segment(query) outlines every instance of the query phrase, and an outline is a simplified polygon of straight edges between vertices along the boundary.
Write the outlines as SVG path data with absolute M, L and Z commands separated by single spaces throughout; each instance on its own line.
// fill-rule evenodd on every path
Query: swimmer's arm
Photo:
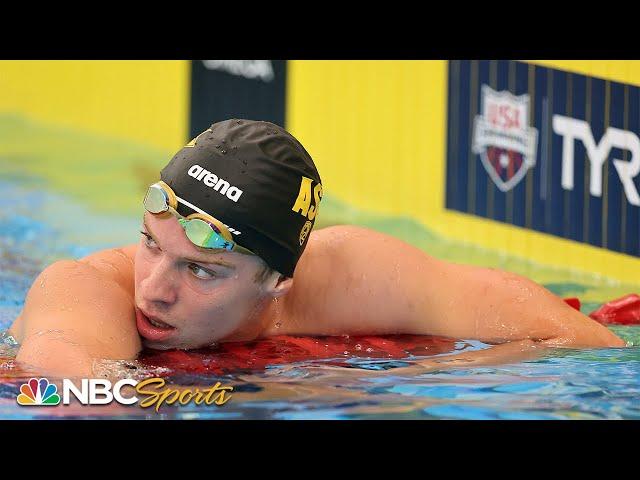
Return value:
M 413 320 L 412 333 L 444 335 L 457 338 L 473 338 L 489 343 L 501 343 L 529 339 L 543 346 L 572 347 L 623 347 L 626 343 L 605 327 L 569 306 L 560 298 L 536 283 L 524 277 L 504 271 L 453 264 L 445 264 L 438 276 L 438 283 L 431 288 L 429 302 L 422 311 L 429 314 Z
M 491 346 L 484 349 L 465 352 L 417 361 L 415 363 L 425 371 L 431 371 L 449 369 L 500 365 L 510 363 L 515 363 L 536 358 L 542 355 L 546 350 L 545 346 L 530 339 L 525 339 Z
M 561 299 L 536 283 L 519 275 L 497 270 L 457 264 L 436 259 L 413 246 L 387 235 L 358 227 L 339 226 L 318 231 L 297 266 L 291 297 L 296 299 L 294 321 L 280 329 L 285 334 L 336 335 L 371 335 L 400 334 L 434 335 L 464 339 L 473 339 L 496 344 L 530 339 L 542 345 L 576 347 L 622 347 L 625 343 L 605 327 L 570 307 Z
M 140 349 L 140 340 L 136 328 L 132 296 L 114 277 L 83 261 L 62 260 L 50 265 L 37 277 L 27 295 L 23 311 L 9 331 L 21 345 L 16 360 L 43 373 L 60 376 L 90 376 L 94 359 L 134 359 Z

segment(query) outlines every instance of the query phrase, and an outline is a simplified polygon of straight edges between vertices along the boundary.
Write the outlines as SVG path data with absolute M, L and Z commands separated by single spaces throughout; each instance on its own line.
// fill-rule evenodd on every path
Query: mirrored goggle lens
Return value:
M 205 248 L 216 248 L 220 249 L 233 250 L 234 243 L 228 241 L 215 231 L 210 224 L 200 219 L 180 219 L 179 222 L 182 225 L 189 240 L 196 245 Z
M 144 205 L 145 209 L 151 213 L 155 214 L 164 212 L 168 210 L 168 203 L 166 194 L 164 193 L 162 189 L 156 186 L 151 186 L 148 190 L 144 200 Z

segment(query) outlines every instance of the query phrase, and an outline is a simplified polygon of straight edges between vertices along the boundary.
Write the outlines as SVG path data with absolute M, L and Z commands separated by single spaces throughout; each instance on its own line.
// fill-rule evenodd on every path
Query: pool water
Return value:
M 382 346 L 378 351 L 359 348 L 358 338 L 314 339 L 319 345 L 346 346 L 312 358 L 278 355 L 288 346 L 287 339 L 273 339 L 250 350 L 243 366 L 228 361 L 232 352 L 212 351 L 185 353 L 188 365 L 219 365 L 224 357 L 228 368 L 186 368 L 182 365 L 163 363 L 150 351 L 137 362 L 105 362 L 104 369 L 113 377 L 145 378 L 159 375 L 175 386 L 210 386 L 219 381 L 235 388 L 231 399 L 224 406 L 191 404 L 161 407 L 160 411 L 116 404 L 97 406 L 20 407 L 16 401 L 20 386 L 35 373 L 20 369 L 14 362 L 15 349 L 7 345 L 0 346 L 0 418 L 93 418 L 371 419 L 640 419 L 640 327 L 612 327 L 629 344 L 628 348 L 587 350 L 553 349 L 538 359 L 500 366 L 405 374 L 395 368 L 411 365 L 422 358 L 489 347 L 481 342 L 430 338 L 411 339 L 411 348 L 393 350 L 391 355 Z M 22 308 L 25 294 L 39 271 L 58 258 L 78 258 L 96 250 L 137 241 L 139 217 L 98 212 L 69 196 L 49 190 L 38 178 L 14 180 L 3 175 L 0 185 L 4 205 L 0 212 L 0 331 L 7 328 Z M 530 276 L 561 296 L 579 296 L 584 300 L 583 311 L 589 311 L 605 301 L 629 292 L 631 287 L 579 273 L 541 267 L 524 260 L 445 241 L 408 220 L 359 215 L 329 199 L 323 213 L 326 223 L 346 221 L 389 230 L 441 258 L 506 268 Z M 264 351 L 275 357 L 265 362 Z

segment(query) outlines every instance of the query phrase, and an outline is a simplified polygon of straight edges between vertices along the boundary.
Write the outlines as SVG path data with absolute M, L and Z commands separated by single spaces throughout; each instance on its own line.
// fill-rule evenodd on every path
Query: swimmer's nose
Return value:
M 174 304 L 177 298 L 177 291 L 174 279 L 174 272 L 172 272 L 168 263 L 161 261 L 154 265 L 148 276 L 141 282 L 139 286 L 141 290 L 140 295 L 143 301 L 150 306 L 157 308 L 166 308 Z

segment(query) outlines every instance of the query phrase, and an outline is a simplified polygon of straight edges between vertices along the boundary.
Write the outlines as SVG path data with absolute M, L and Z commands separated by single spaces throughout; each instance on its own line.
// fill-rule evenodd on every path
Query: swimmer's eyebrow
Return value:
M 204 249 L 195 246 L 200 250 L 207 256 L 199 259 L 196 258 L 184 257 L 183 258 L 188 261 L 197 263 L 212 264 L 218 265 L 232 270 L 236 270 L 236 266 L 219 259 L 213 259 L 209 257 L 210 253 Z M 160 246 L 159 242 L 147 224 L 145 219 L 143 217 L 143 225 L 148 234 L 151 236 L 158 246 Z

